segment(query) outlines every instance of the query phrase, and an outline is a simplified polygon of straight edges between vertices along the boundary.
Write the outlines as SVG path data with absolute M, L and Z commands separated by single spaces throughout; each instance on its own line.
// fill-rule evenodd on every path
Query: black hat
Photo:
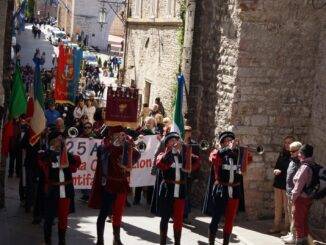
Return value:
M 111 135 L 115 134 L 116 133 L 125 132 L 125 128 L 119 125 L 120 126 L 109 126 L 108 129 L 108 134 Z
M 166 135 L 164 139 L 164 144 L 167 145 L 168 141 L 172 139 L 173 138 L 179 139 L 180 137 L 180 135 L 176 132 L 171 132 L 167 134 Z
M 63 132 L 61 132 L 57 130 L 53 130 L 49 133 L 48 138 L 49 142 L 54 139 L 61 135 L 62 136 L 64 136 Z
M 308 144 L 304 144 L 300 149 L 301 150 L 299 150 L 301 154 L 302 154 L 307 158 L 312 157 L 313 155 L 313 146 L 312 146 Z
M 219 142 L 222 143 L 223 143 L 224 140 L 228 137 L 234 139 L 235 139 L 235 134 L 233 132 L 229 131 L 223 131 L 225 132 L 221 132 L 218 137 L 219 138 Z

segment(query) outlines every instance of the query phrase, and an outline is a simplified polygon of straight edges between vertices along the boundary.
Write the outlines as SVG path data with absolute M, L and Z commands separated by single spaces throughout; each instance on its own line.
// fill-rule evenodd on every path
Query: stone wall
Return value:
M 100 4 L 89 4 L 89 0 L 79 0 L 74 2 L 74 8 L 73 17 L 72 19 L 73 25 L 71 33 L 73 35 L 79 33 L 80 35 L 83 30 L 85 36 L 88 35 L 88 46 L 96 46 L 102 50 L 106 50 L 108 45 L 109 25 L 108 23 L 104 24 L 102 30 L 98 22 L 98 15 L 100 8 Z M 114 14 L 110 11 L 111 16 Z
M 35 6 L 35 16 L 42 18 L 47 18 L 48 15 L 54 17 L 58 16 L 57 15 L 57 6 L 55 5 L 51 5 L 48 3 L 44 3 L 44 0 L 37 0 Z M 38 10 L 40 15 L 38 16 Z
M 179 29 L 182 24 L 180 18 L 175 17 L 162 16 L 163 10 L 158 9 L 159 17 L 150 19 L 149 2 L 143 1 L 142 18 L 135 17 L 135 2 L 131 2 L 131 10 L 132 16 L 128 20 L 126 59 L 126 68 L 125 81 L 129 84 L 131 80 L 135 80 L 136 84 L 142 94 L 144 103 L 144 90 L 146 82 L 150 83 L 151 88 L 150 93 L 150 106 L 152 106 L 156 97 L 160 97 L 165 107 L 168 114 L 171 115 L 172 103 L 175 94 L 176 82 L 176 76 L 178 72 L 180 61 L 181 44 L 178 38 L 179 33 Z M 176 11 L 180 8 L 177 6 Z
M 317 162 L 326 166 L 326 153 L 325 149 L 326 143 L 326 80 L 326 18 L 325 13 L 322 20 L 321 18 L 321 27 L 319 40 L 320 40 L 317 58 L 316 67 L 317 65 L 316 74 L 315 81 L 316 81 L 314 94 L 313 98 L 312 122 L 310 136 L 310 140 L 313 144 L 315 148 L 315 157 Z M 312 212 L 310 217 L 313 224 L 326 228 L 325 226 L 326 214 L 326 198 L 322 201 L 315 202 L 312 208 Z
M 212 139 L 215 133 L 228 129 L 233 130 L 238 136 L 244 145 L 252 145 L 263 144 L 265 148 L 265 154 L 261 156 L 256 155 L 245 176 L 246 212 L 250 218 L 273 217 L 273 190 L 272 186 L 273 176 L 272 171 L 284 136 L 291 134 L 296 136 L 300 140 L 306 142 L 308 138 L 310 129 L 316 67 L 315 63 L 320 41 L 321 22 L 319 16 L 326 13 L 325 9 L 318 11 L 313 9 L 309 1 L 299 0 L 205 0 L 197 4 L 190 90 L 191 96 L 190 108 L 191 122 L 199 139 Z M 207 175 L 208 166 L 204 164 L 201 184 L 204 180 Z M 199 184 L 200 192 L 195 189 L 195 193 L 202 193 L 203 185 Z M 197 197 L 198 201 L 203 197 Z
M 66 32 L 67 33 L 71 34 L 72 22 L 72 14 L 74 10 L 73 9 L 74 4 L 74 0 L 63 0 L 62 2 L 60 1 L 58 5 L 57 19 L 58 21 L 58 27 L 63 28 Z M 69 12 L 68 10 L 69 8 Z

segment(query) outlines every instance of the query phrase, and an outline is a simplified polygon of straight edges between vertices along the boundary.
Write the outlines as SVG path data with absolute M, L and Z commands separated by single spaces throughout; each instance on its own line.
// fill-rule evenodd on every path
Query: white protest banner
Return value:
M 157 135 L 151 135 L 149 136 L 145 136 L 144 135 L 143 140 L 146 144 L 146 149 L 145 151 L 141 153 L 141 156 L 137 164 L 134 165 L 132 170 L 131 172 L 130 181 L 130 185 L 131 187 L 152 186 L 154 185 L 156 176 L 151 175 L 151 169 L 153 165 L 154 157 L 156 151 L 160 143 L 161 142 L 157 139 Z
M 75 189 L 91 189 L 94 176 L 96 168 L 97 160 L 97 148 L 101 143 L 101 139 L 85 138 L 68 138 L 66 141 L 67 151 L 75 155 L 79 155 L 81 159 L 82 164 L 78 169 L 76 173 L 73 174 L 73 181 Z

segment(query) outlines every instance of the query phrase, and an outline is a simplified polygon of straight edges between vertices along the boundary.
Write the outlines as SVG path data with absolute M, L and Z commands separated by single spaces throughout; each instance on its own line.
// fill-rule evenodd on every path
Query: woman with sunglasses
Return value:
M 286 179 L 287 171 L 289 164 L 291 160 L 290 155 L 290 145 L 295 139 L 291 136 L 286 136 L 283 141 L 283 148 L 281 153 L 280 153 L 274 168 L 274 185 L 273 183 L 274 191 L 274 224 L 273 228 L 269 230 L 269 234 L 276 234 L 282 232 L 285 236 L 289 229 L 289 222 L 287 208 L 287 199 L 285 190 L 286 188 Z M 285 215 L 285 220 L 282 226 L 282 217 L 283 211 Z
M 285 236 L 281 237 L 285 244 L 294 244 L 295 242 L 295 230 L 294 226 L 292 210 L 293 204 L 291 198 L 292 193 L 291 193 L 294 187 L 293 179 L 301 164 L 299 159 L 298 157 L 300 148 L 303 147 L 301 143 L 297 141 L 291 143 L 290 146 L 291 161 L 288 167 L 287 172 L 286 182 L 286 186 L 287 206 L 288 214 L 290 225 L 290 229 L 289 233 Z

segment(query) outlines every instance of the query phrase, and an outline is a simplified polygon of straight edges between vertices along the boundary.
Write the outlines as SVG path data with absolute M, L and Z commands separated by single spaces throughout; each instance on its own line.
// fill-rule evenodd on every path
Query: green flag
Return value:
M 15 70 L 13 78 L 13 83 L 10 100 L 9 105 L 9 117 L 10 119 L 17 118 L 23 114 L 26 113 L 27 107 L 27 103 L 25 87 L 24 86 L 21 71 L 19 65 L 17 64 L 15 68 Z
M 182 74 L 178 76 L 178 84 L 176 100 L 175 104 L 173 120 L 173 124 L 171 130 L 171 132 L 178 132 L 183 139 L 184 133 L 184 119 L 182 110 L 183 104 L 183 98 L 185 82 L 184 80 L 184 76 Z

